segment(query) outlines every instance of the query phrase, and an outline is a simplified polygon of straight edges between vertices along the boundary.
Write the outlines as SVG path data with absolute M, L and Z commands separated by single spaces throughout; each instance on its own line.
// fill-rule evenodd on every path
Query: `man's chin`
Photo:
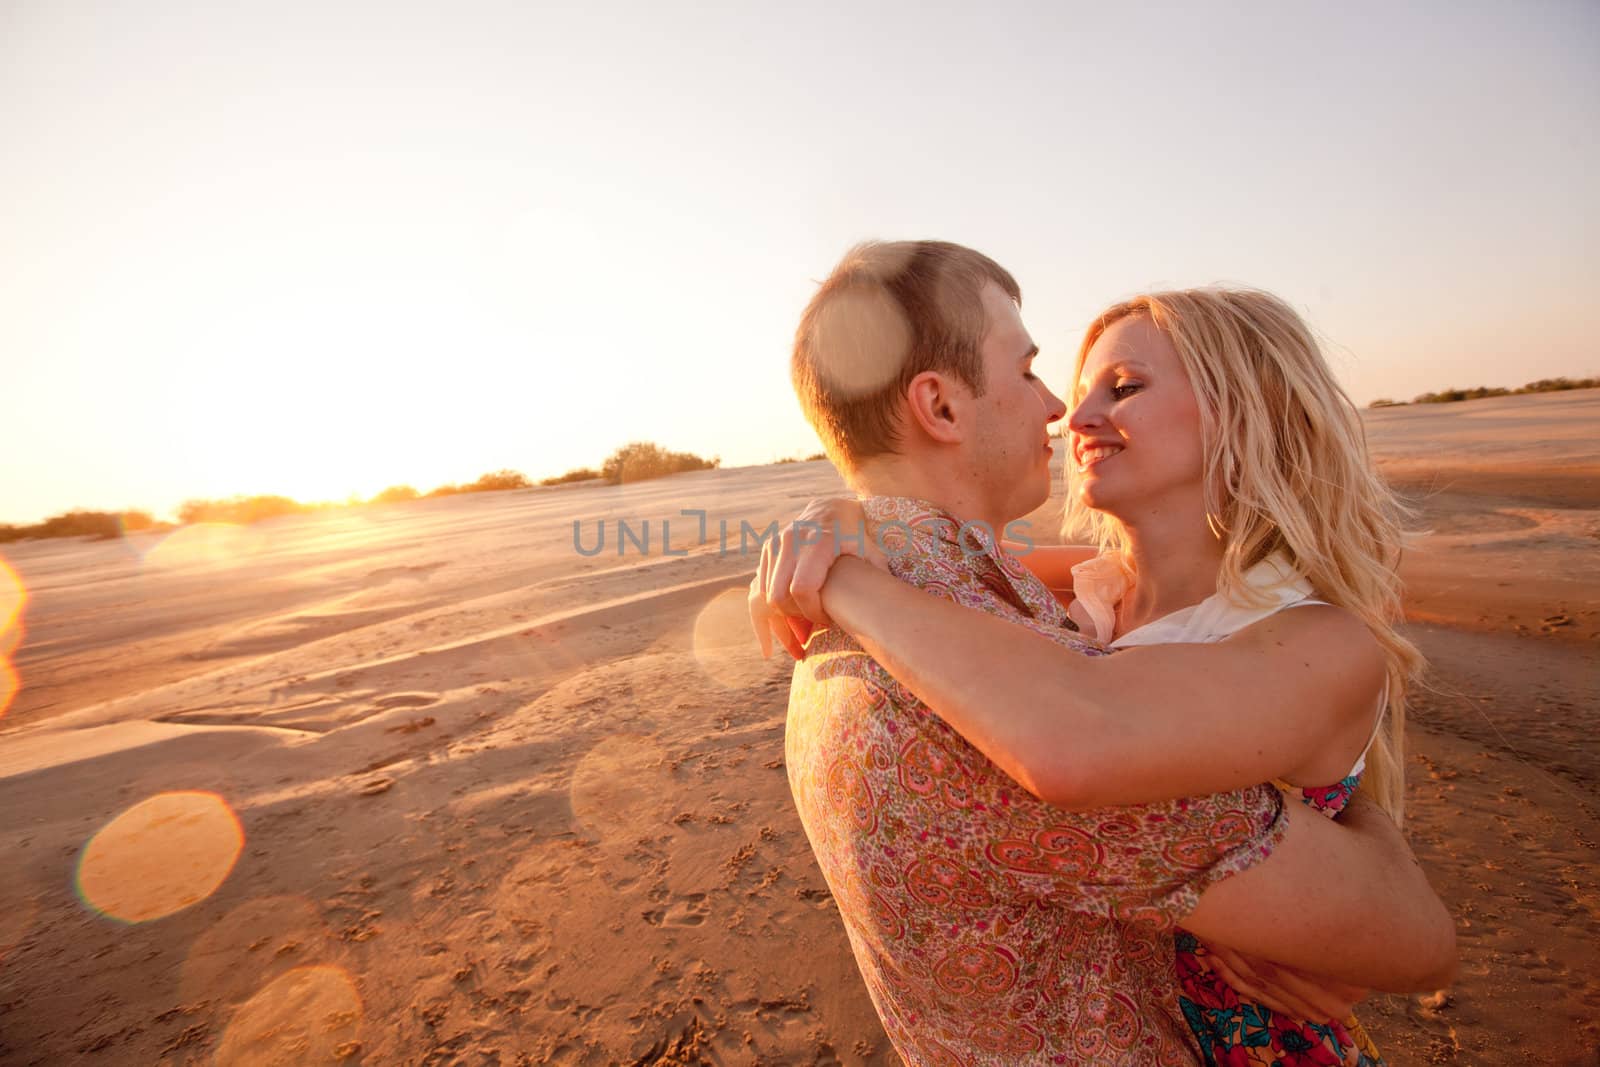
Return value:
M 1019 501 L 1011 510 L 1015 513 L 1006 519 L 1008 524 L 1021 519 L 1030 514 L 1045 504 L 1049 498 L 1049 487 L 1047 481 L 1044 490 L 1032 493 L 1024 500 Z

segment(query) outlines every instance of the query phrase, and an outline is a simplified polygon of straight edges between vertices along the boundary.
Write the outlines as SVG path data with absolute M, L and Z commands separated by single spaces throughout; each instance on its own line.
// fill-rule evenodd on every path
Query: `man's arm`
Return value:
M 1269 859 L 1208 887 L 1182 925 L 1205 939 L 1316 974 L 1394 993 L 1446 986 L 1456 970 L 1455 926 L 1393 823 L 1381 809 L 1358 796 L 1336 823 L 1298 803 L 1286 804 L 1287 827 Z

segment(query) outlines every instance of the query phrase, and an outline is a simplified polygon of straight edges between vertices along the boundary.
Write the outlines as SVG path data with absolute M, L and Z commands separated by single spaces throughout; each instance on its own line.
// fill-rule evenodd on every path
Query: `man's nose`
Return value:
M 1041 385 L 1046 412 L 1046 420 L 1047 424 L 1056 422 L 1066 415 L 1066 405 L 1064 401 L 1047 387 Z

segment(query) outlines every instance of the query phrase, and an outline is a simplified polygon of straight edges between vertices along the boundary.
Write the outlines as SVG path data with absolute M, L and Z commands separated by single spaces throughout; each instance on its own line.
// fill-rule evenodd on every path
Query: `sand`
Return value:
M 7 1064 L 894 1063 L 789 800 L 781 745 L 789 664 L 760 660 L 741 617 L 752 557 L 738 553 L 740 520 L 758 529 L 841 485 L 825 462 L 694 473 L 637 485 L 484 494 L 113 542 L 52 541 L 9 546 L 5 555 L 30 591 L 14 663 L 22 685 L 0 729 L 0 1062 Z M 1600 390 L 1374 411 L 1368 425 L 1376 455 L 1432 526 L 1406 559 L 1413 633 L 1436 667 L 1410 721 L 1410 822 L 1413 846 L 1459 922 L 1460 980 L 1438 996 L 1373 998 L 1362 1013 L 1393 1064 L 1595 1063 L 1600 1054 L 1600 551 Z M 651 552 L 617 551 L 616 520 L 651 525 Z M 682 508 L 707 512 L 706 543 Z M 1058 500 L 1035 513 L 1042 540 Z

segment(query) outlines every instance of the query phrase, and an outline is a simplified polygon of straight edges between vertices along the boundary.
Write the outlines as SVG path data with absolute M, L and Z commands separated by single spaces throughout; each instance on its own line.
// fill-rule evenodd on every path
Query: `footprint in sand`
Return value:
M 710 910 L 706 893 L 690 893 L 676 900 L 665 909 L 653 909 L 643 913 L 644 920 L 653 926 L 684 927 L 698 926 L 704 923 Z

